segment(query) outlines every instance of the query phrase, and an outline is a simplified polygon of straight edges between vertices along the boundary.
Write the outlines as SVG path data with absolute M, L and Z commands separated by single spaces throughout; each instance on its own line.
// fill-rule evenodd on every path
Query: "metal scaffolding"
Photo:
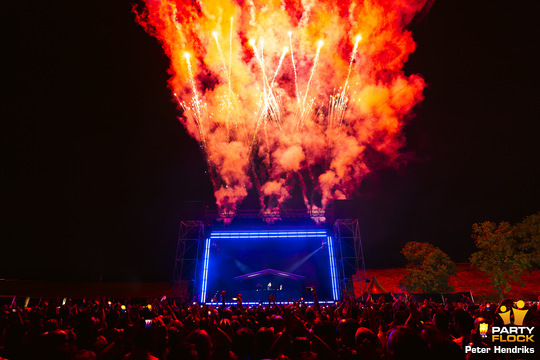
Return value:
M 338 262 L 338 269 L 342 282 L 342 289 L 345 289 L 349 294 L 354 296 L 354 289 L 352 279 L 353 275 L 359 276 L 361 294 L 363 294 L 368 288 L 364 257 L 359 225 L 358 219 L 337 219 L 334 224 L 334 234 L 337 244 L 338 244 L 336 258 Z
M 207 211 L 207 216 L 220 221 L 236 219 L 261 219 L 272 222 L 272 220 L 295 219 L 324 219 L 326 215 L 326 211 L 321 209 L 279 209 L 262 210 L 246 210 L 224 211 L 217 212 L 215 211 Z
M 333 225 L 335 244 L 333 251 L 337 263 L 338 293 L 338 297 L 342 298 L 339 289 L 344 289 L 349 295 L 354 295 L 353 276 L 358 278 L 360 282 L 360 289 L 362 294 L 368 289 L 369 283 L 367 278 L 359 224 L 357 219 L 336 219 Z M 173 280 L 175 288 L 175 296 L 189 300 L 198 293 L 195 285 L 200 283 L 198 276 L 201 276 L 199 266 L 201 261 L 205 237 L 205 222 L 201 220 L 191 220 L 189 221 L 181 221 L 180 226 L 174 267 Z M 260 213 L 253 212 L 253 217 L 260 217 Z M 309 216 L 316 215 L 309 212 Z
M 198 272 L 199 252 L 200 246 L 203 242 L 204 236 L 204 223 L 201 221 L 181 221 L 177 246 L 176 254 L 173 277 L 173 282 L 177 290 L 176 297 L 185 297 L 190 294 L 195 295 L 194 283 L 195 285 Z

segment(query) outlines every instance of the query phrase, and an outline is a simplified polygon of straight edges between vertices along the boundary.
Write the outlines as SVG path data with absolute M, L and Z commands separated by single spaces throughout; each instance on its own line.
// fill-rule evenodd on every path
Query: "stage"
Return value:
M 243 301 L 250 302 L 267 301 L 270 294 L 274 295 L 276 301 L 288 301 L 308 296 L 305 287 L 314 287 L 321 298 L 339 300 L 339 288 L 333 238 L 323 229 L 279 230 L 242 231 L 226 230 L 212 231 L 204 242 L 203 265 L 195 287 L 200 289 L 200 296 L 198 300 L 205 303 L 217 301 L 222 291 L 226 291 L 226 301 L 231 301 L 241 293 Z
M 337 218 L 336 212 L 326 212 L 326 221 L 318 224 L 312 219 L 310 212 L 293 211 L 290 215 L 284 211 L 279 214 L 280 219 L 269 223 L 267 213 L 255 212 L 236 214 L 232 222 L 227 222 L 211 213 L 200 213 L 192 218 L 206 219 L 181 221 L 173 280 L 174 284 L 186 284 L 177 288 L 186 290 L 176 296 L 187 300 L 202 303 L 221 303 L 221 292 L 226 291 L 225 303 L 234 303 L 239 293 L 245 303 L 267 302 L 269 295 L 273 295 L 278 303 L 301 299 L 312 300 L 311 291 L 305 289 L 313 287 L 318 295 L 318 299 L 331 302 L 340 300 L 344 290 L 353 296 L 352 275 L 364 276 L 365 270 L 358 220 Z

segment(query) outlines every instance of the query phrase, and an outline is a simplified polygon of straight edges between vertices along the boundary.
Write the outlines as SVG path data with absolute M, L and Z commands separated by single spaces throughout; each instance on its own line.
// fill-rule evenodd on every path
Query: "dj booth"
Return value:
M 272 269 L 267 269 L 235 277 L 238 287 L 238 293 L 242 295 L 243 301 L 267 301 L 272 294 L 277 302 L 284 301 L 289 301 L 293 299 L 297 300 L 304 296 L 304 285 L 305 277 L 303 276 Z

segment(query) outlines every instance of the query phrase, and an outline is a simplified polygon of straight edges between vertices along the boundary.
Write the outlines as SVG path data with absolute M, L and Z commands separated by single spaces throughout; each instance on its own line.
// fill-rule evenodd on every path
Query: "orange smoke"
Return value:
M 378 153 L 389 165 L 396 159 L 403 140 L 401 132 L 405 115 L 421 100 L 425 83 L 419 75 L 405 76 L 402 69 L 409 55 L 416 48 L 411 33 L 405 29 L 417 12 L 424 8 L 429 0 L 373 0 L 340 2 L 315 0 L 236 0 L 189 1 L 185 0 L 145 0 L 145 8 L 135 12 L 139 23 L 160 41 L 171 62 L 169 84 L 183 111 L 181 120 L 188 131 L 199 143 L 208 163 L 219 209 L 223 212 L 234 212 L 253 184 L 259 193 L 263 210 L 271 211 L 279 208 L 290 196 L 291 189 L 298 184 L 307 207 L 324 208 L 330 200 L 351 197 L 363 178 L 372 170 L 369 154 Z

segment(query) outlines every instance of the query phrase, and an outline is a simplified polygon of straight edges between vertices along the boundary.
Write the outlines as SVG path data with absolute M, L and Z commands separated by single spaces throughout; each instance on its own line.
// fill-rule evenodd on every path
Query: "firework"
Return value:
M 254 183 L 264 211 L 271 212 L 281 207 L 291 195 L 291 190 L 299 184 L 307 208 L 324 208 L 330 200 L 350 197 L 374 166 L 369 154 L 378 153 L 378 165 L 391 165 L 399 156 L 399 149 L 403 144 L 402 130 L 405 116 L 422 98 L 424 80 L 417 75 L 404 75 L 402 67 L 415 46 L 411 33 L 404 28 L 426 4 L 427 0 L 379 0 L 340 2 L 309 0 L 294 3 L 218 0 L 193 2 L 185 0 L 145 0 L 145 8 L 136 10 L 137 20 L 151 34 L 158 38 L 171 61 L 170 87 L 184 110 L 180 119 L 190 134 L 200 142 L 212 176 L 218 208 L 225 213 L 233 213 Z M 222 46 L 223 39 L 228 39 L 228 46 Z

